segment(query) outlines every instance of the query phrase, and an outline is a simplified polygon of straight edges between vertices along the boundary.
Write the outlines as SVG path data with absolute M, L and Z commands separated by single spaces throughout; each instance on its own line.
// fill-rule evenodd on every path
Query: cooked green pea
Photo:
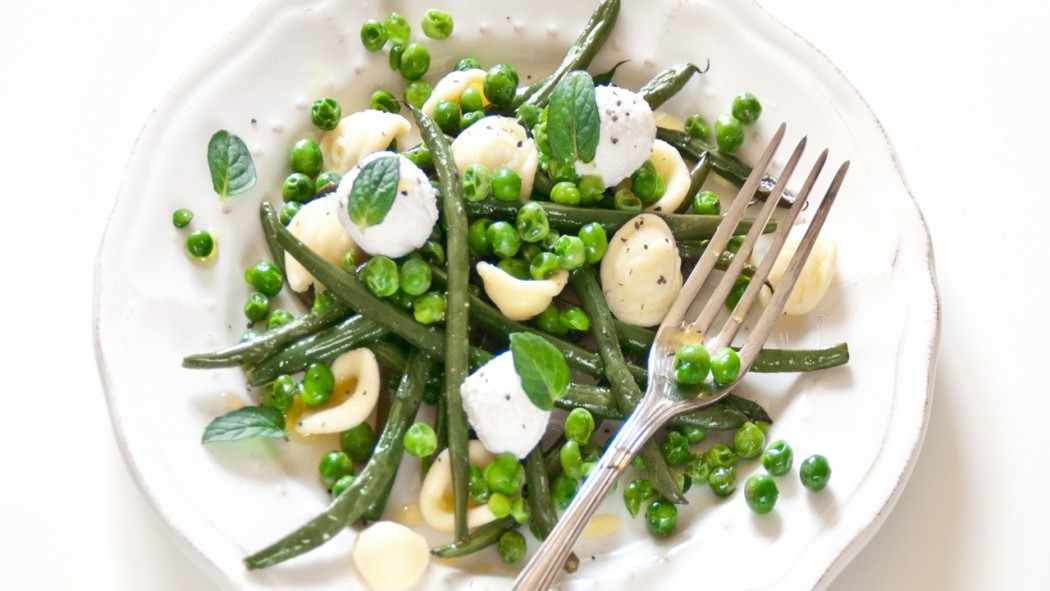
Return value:
M 645 516 L 647 527 L 651 534 L 657 537 L 665 537 L 670 535 L 676 527 L 677 519 L 677 509 L 675 505 L 663 498 L 659 498 L 651 502 L 647 507 Z
M 542 253 L 545 252 L 539 244 L 533 243 L 524 243 L 519 252 L 519 257 L 525 262 L 531 264 L 534 259 Z
M 769 445 L 763 453 L 760 460 L 764 468 L 773 476 L 782 476 L 786 474 L 791 470 L 793 462 L 793 450 L 784 440 L 779 440 Z
M 761 428 L 752 422 L 747 421 L 735 431 L 733 441 L 733 446 L 741 458 L 748 459 L 758 457 L 763 451 L 765 443 L 765 435 Z
M 432 427 L 428 424 L 420 422 L 412 425 L 405 433 L 403 437 L 403 442 L 406 452 L 415 457 L 421 458 L 431 455 L 436 451 L 438 444 L 436 434 Z
M 389 48 L 388 61 L 390 69 L 396 72 L 400 70 L 401 62 L 401 58 L 405 48 L 404 44 L 396 43 Z
M 260 292 L 251 292 L 244 306 L 243 311 L 247 319 L 252 323 L 259 322 L 266 318 L 269 312 L 269 298 L 264 294 Z
M 280 376 L 264 388 L 262 402 L 264 406 L 275 408 L 285 415 L 292 406 L 297 389 L 297 385 L 294 379 L 289 375 L 285 374 Z
M 331 487 L 331 493 L 334 498 L 339 496 L 348 489 L 355 479 L 354 474 L 347 474 L 337 480 Z
M 645 206 L 656 202 L 665 193 L 666 189 L 664 181 L 656 170 L 655 166 L 651 160 L 647 160 L 641 167 L 631 174 L 630 178 L 631 182 L 631 191 Z
M 527 128 L 531 129 L 538 124 L 540 119 L 541 109 L 535 105 L 528 103 L 524 103 L 516 109 L 515 113 L 524 123 Z
M 564 182 L 568 182 L 574 185 L 579 181 L 579 177 L 575 170 L 574 162 L 565 160 L 551 159 L 548 163 L 548 168 L 551 178 L 555 183 Z
M 444 249 L 440 242 L 433 240 L 427 240 L 424 244 L 418 251 L 423 255 L 424 259 L 433 264 L 439 266 L 444 266 L 446 259 L 446 257 Z
M 416 296 L 413 296 L 399 289 L 397 292 L 388 298 L 388 301 L 400 309 L 406 312 L 413 312 Z
M 264 260 L 259 260 L 251 266 L 246 269 L 244 274 L 246 282 L 257 291 L 262 293 L 269 297 L 274 297 L 281 291 L 283 284 L 283 277 L 279 269 L 271 262 Z
M 750 92 L 745 92 L 734 97 L 731 109 L 732 115 L 744 125 L 751 125 L 757 121 L 761 115 L 762 109 L 761 105 L 757 98 Z
M 718 443 L 709 448 L 705 455 L 712 467 L 722 467 L 731 466 L 735 464 L 738 458 L 738 453 L 732 447 L 725 443 Z
M 647 478 L 640 478 L 632 481 L 625 486 L 623 494 L 625 505 L 631 517 L 636 517 L 641 508 L 642 504 L 652 498 L 655 493 L 652 483 Z
M 706 436 L 706 431 L 703 427 L 692 425 L 678 425 L 675 430 L 684 435 L 690 444 L 696 444 L 703 440 Z
M 467 129 L 474 124 L 484 119 L 486 115 L 483 111 L 471 111 L 473 112 L 464 113 L 460 120 L 460 132 Z
M 582 204 L 587 205 L 592 205 L 598 203 L 604 195 L 604 182 L 600 176 L 592 175 L 586 175 L 578 179 L 576 184 L 580 194 Z
M 603 227 L 594 221 L 585 225 L 579 230 L 578 235 L 584 246 L 585 259 L 588 264 L 595 264 L 599 262 L 607 251 L 608 245 L 608 240 L 607 235 Z
M 282 309 L 275 309 L 270 314 L 267 320 L 267 330 L 271 330 L 289 323 L 294 320 L 294 316 L 290 311 Z
M 746 501 L 751 509 L 757 514 L 761 515 L 768 514 L 773 508 L 778 498 L 779 493 L 778 488 L 773 478 L 767 474 L 754 474 L 746 480 L 744 490 Z
M 640 212 L 643 205 L 640 199 L 628 189 L 620 189 L 614 195 L 614 208 L 621 211 Z
M 423 324 L 432 324 L 444 321 L 447 305 L 446 297 L 444 293 L 434 291 L 430 291 L 416 298 L 413 309 L 414 318 L 419 322 Z
M 525 555 L 527 547 L 525 537 L 519 532 L 515 530 L 505 531 L 500 537 L 497 546 L 498 554 L 503 561 L 508 564 L 513 564 L 519 562 Z
M 736 482 L 736 474 L 734 466 L 720 466 L 713 469 L 710 473 L 708 478 L 708 482 L 713 492 L 720 497 L 727 497 L 735 490 Z
M 740 120 L 728 114 L 723 114 L 716 119 L 714 125 L 716 143 L 720 151 L 732 153 L 739 149 L 744 141 L 744 133 L 743 126 Z
M 193 213 L 189 209 L 181 208 L 173 211 L 172 222 L 175 227 L 180 229 L 189 225 L 193 217 Z
M 384 47 L 389 37 L 382 22 L 372 19 L 367 21 L 363 24 L 360 32 L 360 36 L 362 43 L 367 50 L 373 52 L 378 52 Z
M 680 347 L 676 352 L 674 357 L 673 366 L 676 382 L 686 385 L 694 385 L 702 383 L 710 373 L 710 357 L 705 347 L 701 344 L 688 344 Z
M 411 295 L 416 296 L 423 294 L 430 288 L 432 277 L 430 267 L 422 258 L 408 258 L 401 266 L 399 276 L 399 280 L 400 288 L 405 292 Z
M 467 87 L 461 94 L 459 98 L 459 104 L 463 113 L 483 111 L 484 107 L 481 91 L 474 87 Z
M 721 213 L 720 201 L 717 195 L 710 191 L 700 191 L 694 196 L 692 204 L 692 210 L 694 214 L 703 215 L 717 215 Z
M 706 140 L 710 134 L 710 126 L 704 117 L 699 114 L 693 114 L 686 118 L 684 125 L 684 129 L 691 137 L 703 140 Z
M 493 195 L 500 200 L 509 201 L 516 200 L 521 192 L 522 180 L 516 171 L 507 167 L 500 167 L 494 174 L 492 184 Z
M 214 240 L 210 233 L 205 230 L 196 230 L 187 237 L 186 244 L 186 248 L 190 255 L 196 257 L 205 258 L 211 255 L 214 250 L 215 245 Z
M 487 234 L 487 228 L 493 221 L 488 218 L 479 218 L 470 223 L 468 230 L 468 248 L 471 255 L 476 258 L 482 258 L 490 255 L 492 251 Z
M 572 205 L 578 205 L 581 201 L 581 194 L 575 183 L 566 181 L 562 181 L 555 184 L 551 190 L 550 198 L 552 202 Z
M 691 458 L 691 452 L 688 440 L 680 433 L 676 431 L 668 431 L 665 435 L 661 443 L 661 450 L 664 458 L 670 466 L 682 466 Z
M 486 504 L 489 509 L 497 518 L 501 518 L 510 514 L 512 500 L 508 496 L 497 492 L 491 492 Z
M 289 155 L 289 162 L 293 172 L 299 172 L 311 178 L 315 177 L 321 172 L 323 165 L 323 157 L 320 149 L 317 143 L 310 139 L 304 138 L 296 142 L 291 149 Z
M 374 429 L 366 421 L 350 429 L 341 432 L 339 437 L 340 447 L 355 463 L 365 462 L 372 454 L 376 441 L 376 435 Z
M 578 481 L 564 474 L 558 474 L 551 483 L 550 491 L 552 499 L 556 507 L 560 510 L 566 509 L 571 503 L 578 489 Z
M 455 66 L 453 71 L 464 71 L 472 69 L 481 69 L 480 63 L 475 59 L 470 57 L 466 57 L 459 60 Z
M 460 125 L 460 112 L 459 107 L 456 103 L 446 100 L 441 100 L 435 105 L 432 116 L 434 121 L 441 129 L 445 134 L 454 135 L 459 131 Z
M 518 211 L 516 217 L 516 227 L 522 241 L 533 243 L 542 241 L 549 231 L 549 224 L 545 209 L 538 202 L 532 201 L 528 201 Z
M 586 474 L 584 470 L 584 462 L 581 453 L 581 447 L 579 443 L 570 439 L 563 444 L 559 452 L 559 458 L 564 473 L 571 478 L 578 480 L 582 480 Z
M 492 174 L 484 165 L 475 163 L 468 166 L 462 171 L 461 178 L 465 197 L 468 201 L 475 202 L 480 201 L 486 198 L 491 191 L 492 183 Z
M 305 203 L 311 200 L 315 195 L 316 187 L 312 179 L 305 174 L 296 172 L 289 175 L 282 184 L 282 197 L 285 202 L 292 202 Z
M 470 496 L 474 503 L 479 504 L 483 504 L 487 502 L 490 496 L 491 492 L 480 468 L 474 464 L 470 464 L 470 478 L 469 482 Z
M 301 207 L 300 203 L 296 201 L 290 201 L 283 204 L 279 212 L 279 218 L 282 225 L 288 226 L 293 218 L 299 211 Z
M 498 107 L 508 106 L 513 100 L 519 81 L 517 72 L 513 67 L 507 64 L 498 64 L 488 70 L 484 79 L 483 86 L 484 95 L 492 103 Z
M 716 383 L 721 384 L 729 384 L 736 380 L 740 373 L 741 368 L 741 364 L 739 356 L 737 352 L 731 348 L 725 347 L 714 355 L 711 360 L 711 371 Z
M 326 453 L 321 459 L 319 466 L 319 474 L 323 483 L 330 487 L 341 478 L 345 476 L 353 473 L 353 464 L 348 456 L 344 452 L 332 450 Z
M 579 237 L 566 235 L 562 235 L 558 240 L 555 246 L 554 251 L 560 260 L 562 268 L 570 270 L 582 266 L 586 261 L 585 248 L 583 242 Z
M 557 255 L 546 251 L 541 251 L 537 256 L 533 257 L 529 264 L 529 276 L 533 279 L 539 280 L 548 279 L 561 270 L 561 262 Z
M 549 144 L 549 137 L 547 133 L 547 126 L 546 122 L 540 122 L 532 127 L 532 132 L 541 161 L 543 157 L 549 157 L 550 153 Z
M 431 58 L 429 51 L 422 45 L 418 43 L 411 43 L 404 47 L 399 64 L 399 70 L 403 78 L 407 80 L 416 80 L 422 78 L 430 68 Z
M 311 121 L 317 128 L 323 131 L 330 131 L 336 128 L 341 120 L 342 115 L 341 106 L 334 98 L 328 97 L 316 100 L 311 107 Z
M 421 108 L 432 94 L 432 88 L 430 84 L 420 78 L 409 82 L 406 86 L 404 92 L 404 97 L 406 102 L 416 108 Z
M 365 264 L 361 272 L 361 276 L 365 281 L 370 290 L 375 294 L 381 297 L 391 296 L 399 290 L 399 275 L 397 264 L 388 257 L 379 255 L 372 258 Z
M 577 408 L 572 410 L 566 418 L 564 431 L 567 438 L 576 442 L 580 445 L 584 445 L 589 442 L 595 428 L 595 422 L 593 417 L 589 411 L 583 408 Z
M 524 470 L 515 456 L 509 453 L 503 453 L 498 455 L 489 465 L 484 468 L 483 474 L 490 489 L 495 493 L 499 493 L 509 497 L 518 493 L 524 481 Z
M 516 230 L 509 222 L 501 221 L 497 221 L 488 226 L 486 233 L 489 243 L 494 253 L 503 258 L 510 258 L 516 255 L 520 247 L 520 239 Z
M 386 33 L 390 40 L 395 43 L 402 44 L 406 43 L 410 36 L 411 32 L 411 28 L 406 18 L 398 13 L 394 12 L 387 18 L 383 24 Z
M 328 171 L 320 173 L 315 181 L 316 195 L 323 195 L 336 190 L 342 178 L 342 175 L 334 171 Z
M 309 365 L 305 371 L 298 390 L 299 397 L 307 406 L 314 407 L 325 403 L 330 397 L 334 389 L 335 379 L 331 370 L 325 363 L 315 362 Z
M 535 326 L 543 332 L 556 336 L 563 336 L 569 331 L 561 321 L 559 309 L 552 303 L 533 319 Z
M 732 236 L 727 243 L 726 250 L 734 254 L 738 253 L 744 241 L 745 237 L 743 236 Z
M 802 484 L 808 489 L 812 491 L 819 491 L 824 489 L 827 485 L 831 474 L 831 470 L 827 458 L 818 454 L 807 457 L 801 464 L 799 473 Z
M 425 13 L 421 23 L 421 27 L 424 34 L 428 37 L 437 40 L 444 40 L 451 36 L 454 28 L 454 23 L 452 17 L 446 12 L 434 9 L 429 9 Z
M 530 280 L 530 273 L 529 264 L 520 258 L 515 257 L 513 258 L 501 258 L 496 266 L 513 277 L 523 280 Z
M 573 306 L 560 312 L 560 320 L 563 326 L 570 330 L 580 331 L 582 332 L 590 329 L 590 320 L 585 311 L 581 308 L 577 306 Z
M 371 109 L 377 110 L 390 113 L 400 113 L 401 106 L 393 94 L 388 91 L 380 89 L 375 91 L 371 96 L 369 104 Z
M 685 474 L 689 477 L 691 482 L 698 485 L 706 483 L 709 477 L 711 469 L 711 465 L 705 454 L 692 454 L 686 464 L 685 469 Z
M 528 520 L 529 514 L 528 508 L 525 504 L 525 499 L 521 496 L 517 496 L 511 501 L 510 514 L 518 524 L 523 524 Z
M 355 251 L 352 249 L 343 254 L 341 261 L 341 265 L 342 269 L 349 273 L 353 274 L 357 274 L 357 267 Z

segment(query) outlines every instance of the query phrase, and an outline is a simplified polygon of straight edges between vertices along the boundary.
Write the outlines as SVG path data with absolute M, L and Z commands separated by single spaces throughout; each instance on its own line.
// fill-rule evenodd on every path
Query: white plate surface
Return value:
M 102 248 L 96 279 L 96 331 L 101 371 L 115 429 L 132 473 L 165 522 L 207 572 L 231 589 L 344 589 L 360 587 L 348 554 L 354 537 L 348 532 L 312 554 L 264 572 L 246 572 L 239 561 L 321 511 L 327 498 L 315 479 L 317 449 L 278 442 L 244 442 L 203 447 L 198 440 L 207 421 L 227 410 L 227 397 L 250 400 L 239 370 L 193 371 L 179 367 L 183 355 L 216 349 L 235 340 L 244 329 L 242 269 L 264 255 L 256 219 L 260 200 L 278 201 L 288 145 L 303 135 L 317 135 L 309 124 L 308 105 L 319 96 L 335 96 L 348 111 L 363 108 L 375 88 L 401 89 L 401 81 L 387 68 L 385 54 L 366 54 L 357 36 L 362 21 L 398 10 L 417 24 L 423 10 L 418 2 L 268 1 L 179 81 L 148 122 L 136 146 Z M 744 157 L 752 157 L 780 121 L 788 121 L 788 143 L 806 133 L 812 146 L 830 147 L 831 161 L 852 160 L 850 173 L 826 232 L 839 240 L 839 269 L 830 294 L 812 316 L 783 323 L 772 344 L 787 347 L 824 346 L 848 340 L 853 358 L 847 367 L 804 376 L 751 376 L 740 392 L 761 402 L 775 418 L 770 435 L 792 443 L 797 459 L 816 452 L 830 457 L 833 484 L 820 494 L 809 493 L 793 478 L 780 479 L 781 497 L 772 515 L 752 516 L 739 492 L 726 503 L 693 491 L 674 537 L 656 542 L 643 532 L 642 520 L 624 521 L 614 535 L 580 542 L 581 567 L 563 589 L 631 589 L 656 582 L 663 588 L 702 581 L 709 588 L 809 589 L 823 587 L 875 532 L 903 488 L 924 434 L 937 346 L 939 311 L 929 237 L 885 133 L 859 94 L 819 52 L 749 1 L 626 1 L 615 33 L 591 70 L 598 73 L 623 58 L 632 58 L 617 77 L 618 84 L 635 88 L 662 68 L 681 62 L 710 63 L 710 70 L 664 107 L 679 118 L 697 110 L 712 117 L 727 110 L 732 96 L 747 89 L 763 100 L 764 116 L 750 133 Z M 454 14 L 457 29 L 451 41 L 426 41 L 434 57 L 430 80 L 468 54 L 487 64 L 509 61 L 524 75 L 542 74 L 555 65 L 590 13 L 590 3 L 535 0 L 525 3 L 459 2 L 427 2 Z M 222 127 L 244 138 L 254 155 L 260 181 L 250 192 L 230 199 L 225 211 L 212 192 L 205 156 L 209 136 Z M 489 575 L 434 561 L 419 589 L 502 589 L 510 585 L 494 554 L 488 554 Z M 210 228 L 220 242 L 218 264 L 207 269 L 191 265 L 182 253 L 185 232 L 171 227 L 171 212 L 181 206 L 195 211 L 194 227 Z M 409 461 L 402 477 L 411 486 L 416 467 Z M 761 467 L 742 464 L 738 482 Z

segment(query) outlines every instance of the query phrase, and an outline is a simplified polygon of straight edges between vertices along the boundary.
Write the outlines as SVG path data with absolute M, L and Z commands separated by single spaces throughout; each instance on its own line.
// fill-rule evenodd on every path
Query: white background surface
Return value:
M 1044 534 L 1050 527 L 1046 506 L 1050 477 L 1043 461 L 1050 396 L 1043 352 L 1050 319 L 1042 306 L 1046 291 L 1043 232 L 1050 214 L 1043 175 L 1049 151 L 1042 147 L 1050 129 L 1050 5 L 1022 0 L 995 3 L 891 0 L 861 4 L 823 0 L 763 0 L 768 10 L 828 55 L 867 100 L 893 142 L 933 237 L 943 308 L 940 360 L 928 435 L 911 480 L 881 530 L 832 585 L 831 589 L 1050 589 Z M 108 0 L 95 2 L 7 0 L 0 8 L 0 111 L 6 118 L 0 132 L 1 241 L 6 269 L 0 300 L 4 313 L 0 445 L 0 561 L 5 589 L 214 590 L 171 540 L 131 480 L 113 438 L 92 350 L 91 289 L 94 258 L 138 130 L 175 79 L 255 5 L 255 0 Z

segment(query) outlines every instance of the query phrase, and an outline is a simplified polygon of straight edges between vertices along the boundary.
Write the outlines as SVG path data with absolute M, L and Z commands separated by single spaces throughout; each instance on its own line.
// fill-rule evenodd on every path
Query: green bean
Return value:
M 769 415 L 758 405 L 753 403 L 749 404 L 737 402 L 735 395 L 731 395 L 710 406 L 678 415 L 669 422 L 674 426 L 682 426 L 699 427 L 710 430 L 733 430 L 739 428 L 744 422 L 767 420 Z M 597 419 L 623 421 L 627 416 L 617 406 L 611 391 L 606 387 L 602 387 L 573 383 L 564 397 L 555 402 L 556 407 L 569 411 L 578 408 L 586 409 Z M 754 414 L 749 414 L 741 409 L 746 409 Z
M 496 543 L 504 532 L 515 530 L 519 525 L 512 515 L 508 515 L 477 527 L 466 536 L 450 543 L 430 549 L 431 553 L 441 558 L 452 558 L 464 556 L 474 553 Z
M 469 374 L 469 296 L 470 258 L 468 250 L 468 221 L 464 206 L 466 202 L 460 176 L 452 155 L 450 144 L 432 119 L 418 109 L 409 107 L 433 159 L 439 182 L 446 230 L 448 280 L 446 317 L 445 392 L 448 405 L 448 445 L 452 478 L 455 540 L 466 538 L 469 489 L 469 461 L 467 444 L 469 436 L 469 426 L 460 396 L 460 386 Z
M 305 368 L 309 363 L 319 360 L 331 361 L 340 354 L 380 338 L 387 333 L 386 329 L 374 322 L 360 315 L 354 315 L 340 323 L 306 336 L 278 351 L 264 358 L 247 364 L 246 374 L 249 384 L 257 386 L 270 382 L 279 375 L 295 373 Z M 266 337 L 267 333 L 253 340 L 260 340 Z
M 251 570 L 268 567 L 302 554 L 321 545 L 366 514 L 384 494 L 395 476 L 403 454 L 403 435 L 413 422 L 422 399 L 422 391 L 432 364 L 430 358 L 420 351 L 415 351 L 409 357 L 408 366 L 397 391 L 389 415 L 372 456 L 351 485 L 318 516 L 275 543 L 244 559 L 245 566 Z
M 541 540 L 545 540 L 555 526 L 558 518 L 551 495 L 549 466 L 540 446 L 536 446 L 527 456 L 525 460 L 525 476 L 528 493 L 526 500 L 529 506 L 529 514 L 536 532 Z M 571 553 L 567 559 L 564 567 L 568 573 L 574 572 L 578 566 L 579 560 L 575 553 Z
M 686 63 L 672 66 L 660 72 L 638 90 L 638 94 L 649 104 L 650 108 L 654 111 L 680 91 L 694 75 L 704 73 L 697 66 L 691 63 Z
M 690 187 L 685 198 L 675 213 L 683 214 L 689 212 L 693 203 L 695 195 L 699 192 L 709 176 L 712 167 L 710 153 L 705 151 L 699 155 L 699 158 L 690 173 Z
M 336 324 L 352 313 L 349 307 L 337 302 L 328 311 L 320 315 L 310 313 L 301 315 L 291 322 L 250 339 L 211 353 L 191 355 L 183 359 L 182 365 L 187 368 L 200 369 L 227 367 L 256 363 L 276 353 L 288 345 Z
M 600 224 L 610 236 L 636 215 L 630 212 L 572 206 L 548 202 L 539 202 L 546 212 L 550 228 L 562 233 L 576 234 L 584 225 L 594 222 Z M 711 238 L 722 220 L 722 216 L 714 216 L 674 214 L 657 214 L 666 222 L 677 240 L 705 240 Z M 517 212 L 523 204 L 521 200 L 503 201 L 488 198 L 482 201 L 466 203 L 466 211 L 470 218 L 490 217 L 494 219 L 513 220 Z M 743 218 L 733 234 L 739 235 L 744 234 L 750 229 L 753 220 Z M 775 230 L 776 226 L 775 222 L 770 222 L 765 229 L 767 233 Z
M 605 375 L 609 382 L 618 408 L 626 415 L 630 414 L 640 401 L 643 393 L 624 360 L 617 338 L 613 318 L 593 268 L 585 265 L 571 272 L 570 280 L 581 299 L 582 303 L 592 322 L 592 330 L 605 367 Z M 657 442 L 650 440 L 643 447 L 640 453 L 654 487 L 669 500 L 676 502 L 684 502 L 679 486 L 666 463 Z
M 673 146 L 686 158 L 696 161 L 700 159 L 702 154 L 706 153 L 710 154 L 712 170 L 717 174 L 738 187 L 742 186 L 752 171 L 752 167 L 736 156 L 717 150 L 716 147 L 704 140 L 690 136 L 687 132 L 657 127 L 657 138 L 667 142 Z M 773 190 L 777 179 L 769 174 L 764 174 L 754 195 L 754 199 L 765 200 Z M 780 199 L 777 206 L 788 207 L 794 202 L 794 197 L 786 193 Z
M 594 85 L 610 85 L 617 70 L 623 65 L 630 61 L 626 59 L 620 61 L 615 64 L 607 71 L 593 76 Z
M 585 70 L 602 46 L 615 25 L 620 7 L 620 0 L 601 0 L 580 34 L 571 46 L 562 62 L 523 103 L 542 108 L 546 106 L 554 89 L 566 74 L 575 70 Z

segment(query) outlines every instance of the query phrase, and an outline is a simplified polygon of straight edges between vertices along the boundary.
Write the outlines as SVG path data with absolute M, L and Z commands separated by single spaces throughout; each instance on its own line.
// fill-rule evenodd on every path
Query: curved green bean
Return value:
M 638 90 L 638 94 L 647 102 L 653 111 L 657 109 L 664 103 L 678 93 L 694 75 L 703 73 L 697 66 L 691 63 L 686 63 L 673 66 L 660 72 Z

